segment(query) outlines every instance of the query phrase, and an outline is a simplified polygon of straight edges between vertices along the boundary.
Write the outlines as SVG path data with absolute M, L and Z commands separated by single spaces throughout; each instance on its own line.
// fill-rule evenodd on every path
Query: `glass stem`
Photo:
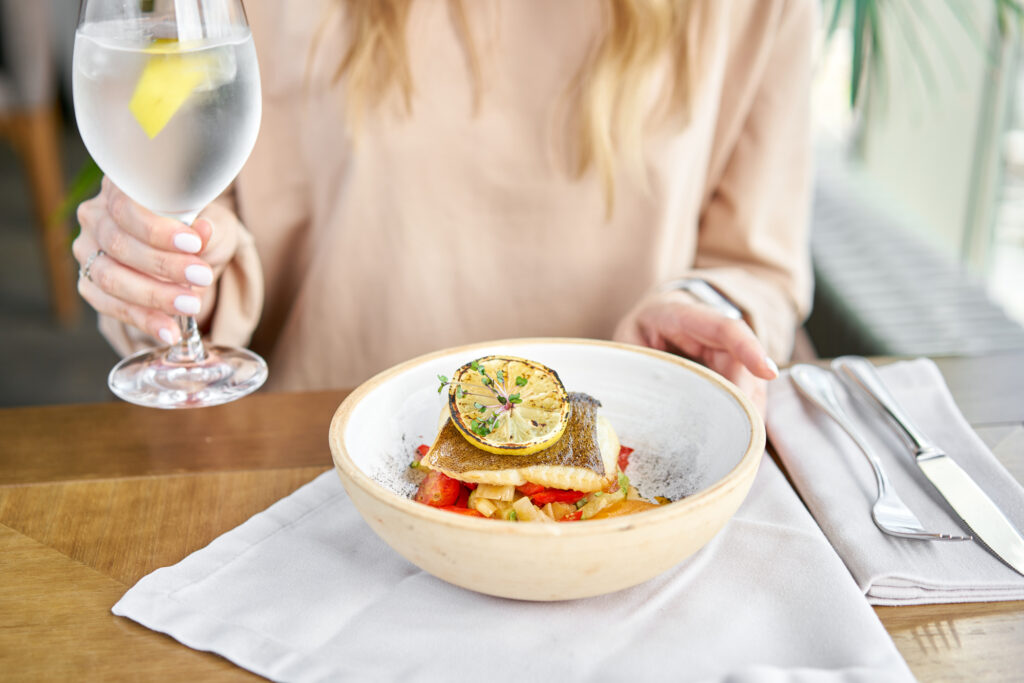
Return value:
M 206 354 L 198 329 L 195 318 L 191 316 L 174 316 L 181 332 L 181 340 L 170 348 L 167 355 L 168 360 L 175 363 L 193 363 L 205 360 Z
M 166 356 L 167 360 L 174 363 L 195 363 L 204 361 L 207 356 L 200 336 L 195 318 L 191 316 L 175 316 L 181 335 L 180 341 L 169 349 Z M 187 225 L 191 225 L 199 214 L 198 210 L 179 213 L 171 213 L 161 212 L 160 215 L 177 220 Z

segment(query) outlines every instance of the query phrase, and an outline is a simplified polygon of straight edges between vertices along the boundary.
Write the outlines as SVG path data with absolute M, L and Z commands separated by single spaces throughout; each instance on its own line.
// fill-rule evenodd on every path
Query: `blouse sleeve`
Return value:
M 700 222 L 694 268 L 688 275 L 705 279 L 740 308 L 770 356 L 782 362 L 790 357 L 795 331 L 810 310 L 812 283 L 808 229 L 811 175 L 810 90 L 813 34 L 817 18 L 814 0 L 792 0 L 776 8 L 772 30 L 762 25 L 754 29 L 767 36 L 757 48 L 739 47 L 740 56 L 727 67 L 715 147 Z

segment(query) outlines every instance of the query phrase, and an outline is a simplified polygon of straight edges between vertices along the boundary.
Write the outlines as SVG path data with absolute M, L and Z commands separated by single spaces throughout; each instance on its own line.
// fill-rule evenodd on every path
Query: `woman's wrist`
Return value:
M 744 318 L 742 311 L 727 298 L 705 280 L 694 277 L 688 277 L 668 281 L 660 287 L 660 292 L 684 292 L 693 300 L 705 304 L 726 317 L 733 319 L 740 320 Z

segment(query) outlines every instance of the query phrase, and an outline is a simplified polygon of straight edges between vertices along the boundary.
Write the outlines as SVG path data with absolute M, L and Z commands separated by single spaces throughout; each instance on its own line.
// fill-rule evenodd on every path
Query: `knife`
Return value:
M 846 383 L 874 400 L 911 441 L 918 466 L 956 513 L 970 528 L 978 539 L 997 557 L 1020 574 L 1024 575 L 1024 538 L 996 505 L 964 470 L 940 448 L 929 440 L 913 423 L 885 387 L 872 364 L 864 358 L 855 356 L 843 356 L 832 361 L 832 368 Z

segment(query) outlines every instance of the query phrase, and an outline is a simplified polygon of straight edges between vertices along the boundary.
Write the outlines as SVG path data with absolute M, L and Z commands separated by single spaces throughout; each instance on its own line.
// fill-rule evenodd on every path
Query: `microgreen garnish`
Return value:
M 498 418 L 498 414 L 495 414 L 488 419 L 482 420 L 474 418 L 470 420 L 470 429 L 476 434 L 480 436 L 486 436 L 493 432 L 496 426 Z
M 479 374 L 480 381 L 487 393 L 479 393 L 480 386 L 474 383 L 464 383 L 451 380 L 445 375 L 436 375 L 440 383 L 438 390 L 439 394 L 446 386 L 454 385 L 455 397 L 460 400 L 468 395 L 497 401 L 497 405 L 489 405 L 475 400 L 473 405 L 479 415 L 470 421 L 470 431 L 480 436 L 488 436 L 496 428 L 500 414 L 511 411 L 515 405 L 524 402 L 519 392 L 509 394 L 506 385 L 507 377 L 502 369 L 497 370 L 493 379 L 487 372 L 484 366 L 475 360 L 470 363 L 470 369 Z M 528 378 L 524 375 L 519 375 L 513 380 L 517 387 L 527 386 Z M 537 421 L 531 421 L 536 428 Z

